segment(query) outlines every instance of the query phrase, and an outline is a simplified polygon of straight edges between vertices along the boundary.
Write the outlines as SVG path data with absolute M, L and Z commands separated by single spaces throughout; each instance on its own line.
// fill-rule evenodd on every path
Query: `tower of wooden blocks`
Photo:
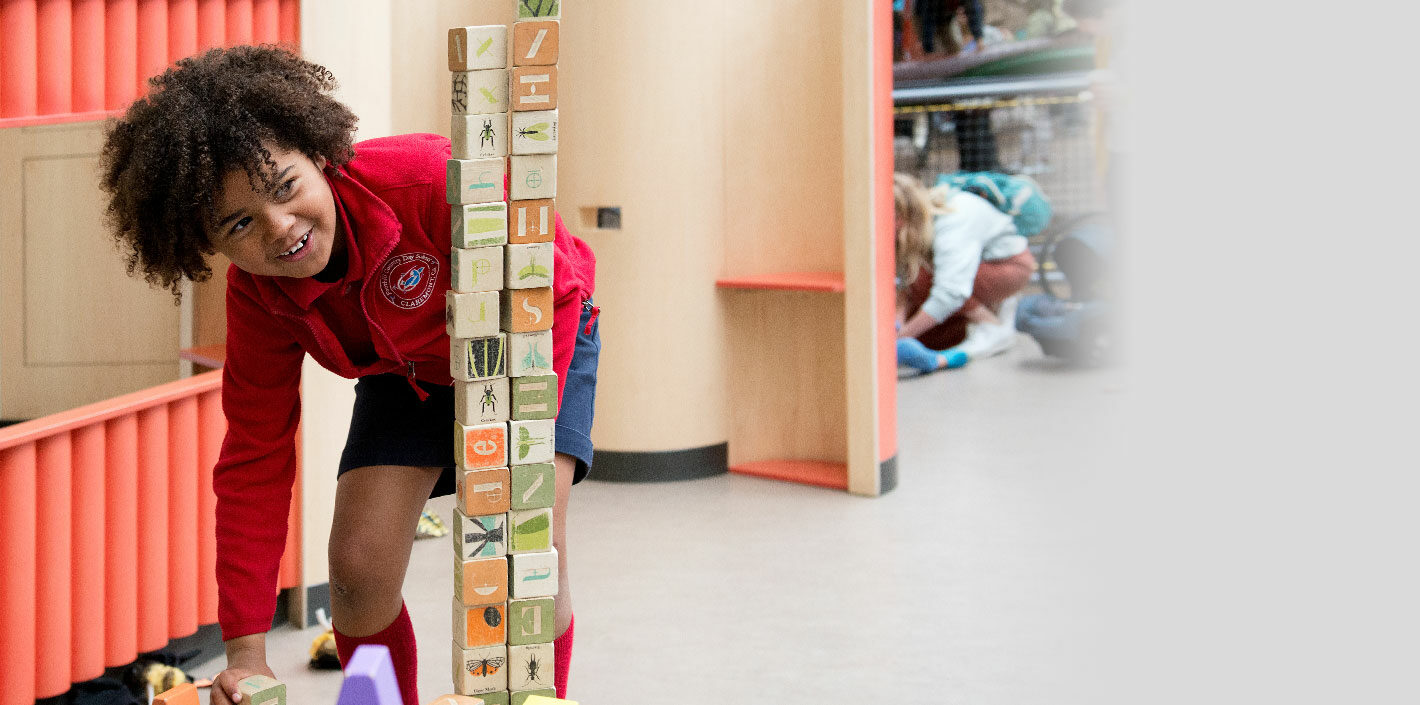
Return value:
M 455 693 L 481 698 L 486 705 L 521 705 L 532 695 L 553 696 L 554 597 L 558 588 L 557 555 L 552 543 L 552 508 L 555 500 L 554 437 L 558 385 L 552 362 L 554 220 L 558 123 L 557 65 L 560 42 L 560 0 L 516 0 L 518 18 L 511 28 L 502 25 L 454 28 L 449 31 L 448 56 L 452 79 L 452 153 L 448 165 L 447 199 L 452 208 L 451 291 L 446 294 L 447 327 L 451 342 L 451 373 L 455 380 L 455 455 L 458 466 L 457 506 L 453 521 L 455 568 L 453 611 L 453 672 Z

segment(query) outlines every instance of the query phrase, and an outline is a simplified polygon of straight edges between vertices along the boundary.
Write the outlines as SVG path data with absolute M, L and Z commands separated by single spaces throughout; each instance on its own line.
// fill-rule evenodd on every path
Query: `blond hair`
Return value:
M 896 272 L 901 288 L 909 287 L 928 263 L 932 260 L 934 235 L 931 221 L 935 216 L 946 212 L 945 204 L 949 191 L 940 187 L 929 192 L 918 178 L 902 173 L 895 173 L 893 183 L 896 224 L 895 242 L 896 248 Z

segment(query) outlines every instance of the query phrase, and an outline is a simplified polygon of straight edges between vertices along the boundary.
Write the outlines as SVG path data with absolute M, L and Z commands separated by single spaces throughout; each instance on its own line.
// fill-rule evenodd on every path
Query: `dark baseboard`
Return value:
M 319 623 L 316 617 L 317 610 L 323 609 L 328 619 L 331 613 L 331 592 L 329 582 L 307 587 L 306 600 L 306 625 L 314 625 Z
M 885 494 L 896 488 L 899 482 L 898 463 L 898 456 L 893 456 L 880 464 L 880 495 Z
M 728 442 L 699 448 L 671 451 L 650 451 L 644 452 L 595 450 L 593 468 L 587 479 L 608 482 L 669 482 L 699 479 L 728 473 Z

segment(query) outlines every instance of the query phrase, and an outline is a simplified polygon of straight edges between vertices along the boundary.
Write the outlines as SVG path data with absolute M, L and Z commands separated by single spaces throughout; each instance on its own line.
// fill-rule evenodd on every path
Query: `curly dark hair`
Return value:
M 337 84 L 331 72 L 278 46 L 242 46 L 212 50 L 180 61 L 150 82 L 149 94 L 135 101 L 121 118 L 109 124 L 101 159 L 101 187 L 110 195 L 107 220 L 126 256 L 129 275 L 140 269 L 151 286 L 167 288 L 178 296 L 182 279 L 202 281 L 212 275 L 206 257 L 216 252 L 207 233 L 216 217 L 216 199 L 225 173 L 243 168 L 253 186 L 273 187 L 277 168 L 263 141 L 341 166 L 353 157 L 353 136 L 357 119 L 351 110 L 330 96 Z

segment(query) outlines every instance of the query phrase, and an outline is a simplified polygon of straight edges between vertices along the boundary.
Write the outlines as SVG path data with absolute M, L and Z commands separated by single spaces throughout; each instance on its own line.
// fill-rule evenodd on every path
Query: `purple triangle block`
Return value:
M 388 647 L 381 645 L 367 645 L 358 646 L 344 673 L 344 679 L 336 705 L 402 705 L 402 700 Z

